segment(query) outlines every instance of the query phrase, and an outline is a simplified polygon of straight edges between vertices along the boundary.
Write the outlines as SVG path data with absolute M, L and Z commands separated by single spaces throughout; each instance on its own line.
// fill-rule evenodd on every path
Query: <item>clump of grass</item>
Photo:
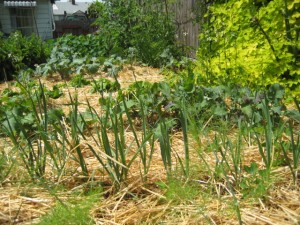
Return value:
M 90 191 L 84 196 L 78 197 L 74 200 L 71 199 L 69 202 L 63 202 L 59 201 L 54 208 L 51 209 L 49 213 L 42 217 L 37 225 L 62 225 L 60 224 L 69 225 L 79 224 L 82 225 L 89 225 L 96 224 L 90 214 L 90 211 L 95 203 L 99 200 L 100 195 L 102 189 L 97 188 Z
M 68 206 L 65 206 L 59 203 L 51 210 L 51 212 L 45 216 L 41 218 L 41 221 L 37 224 L 40 225 L 61 225 L 59 224 L 72 225 L 77 224 L 84 225 L 88 225 L 95 224 L 92 218 L 90 217 L 89 212 L 91 205 L 87 204 L 88 205 L 82 204 L 84 205 L 76 204 L 68 204 Z
M 174 203 L 179 203 L 192 201 L 198 197 L 199 193 L 199 187 L 197 187 L 196 183 L 192 183 L 191 181 L 185 182 L 181 180 L 173 178 L 171 178 L 166 182 L 161 181 L 156 183 L 159 187 L 161 189 L 165 191 L 164 197 L 165 196 L 167 201 L 170 201 Z

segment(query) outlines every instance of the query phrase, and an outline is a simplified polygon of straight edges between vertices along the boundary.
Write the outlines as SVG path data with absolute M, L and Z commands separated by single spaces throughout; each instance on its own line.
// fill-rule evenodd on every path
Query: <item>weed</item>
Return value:
M 61 224 L 72 225 L 76 224 L 85 225 L 90 225 L 95 224 L 95 223 L 89 214 L 89 212 L 93 204 L 93 201 L 86 199 L 85 199 L 78 203 L 73 204 L 71 203 L 63 205 L 59 203 L 51 210 L 49 214 L 41 218 L 41 221 L 37 224 L 40 225 L 57 225 Z
M 101 78 L 97 80 L 94 80 L 92 83 L 92 88 L 91 92 L 94 93 L 98 92 L 99 93 L 108 92 L 112 92 L 116 91 L 120 88 L 120 84 L 116 81 L 117 82 L 110 81 L 109 79 Z
M 170 201 L 176 204 L 179 204 L 185 202 L 190 202 L 197 198 L 199 194 L 199 188 L 196 183 L 192 183 L 191 181 L 187 182 L 173 178 L 169 178 L 167 182 L 159 181 L 161 182 L 156 182 L 156 185 L 165 192 L 164 196 L 165 196 L 167 201 Z
M 70 84 L 71 86 L 76 88 L 85 86 L 90 84 L 91 83 L 87 80 L 81 75 L 77 75 L 75 76 L 71 79 Z

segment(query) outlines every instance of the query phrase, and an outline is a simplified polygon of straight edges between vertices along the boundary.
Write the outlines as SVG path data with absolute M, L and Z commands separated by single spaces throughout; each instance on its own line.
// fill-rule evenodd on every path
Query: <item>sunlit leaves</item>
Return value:
M 203 27 L 203 31 L 200 36 L 200 47 L 198 53 L 199 60 L 196 70 L 199 74 L 203 75 L 204 79 L 210 83 L 214 83 L 227 82 L 253 86 L 258 84 L 263 86 L 278 82 L 286 86 L 295 88 L 299 81 L 296 62 L 299 57 L 299 46 L 298 42 L 299 30 L 296 19 L 299 19 L 299 4 L 294 1 L 287 0 L 288 11 L 285 10 L 285 1 L 278 0 L 268 1 L 253 1 L 243 0 L 235 1 L 231 0 L 221 4 L 214 4 L 210 9 L 210 23 Z

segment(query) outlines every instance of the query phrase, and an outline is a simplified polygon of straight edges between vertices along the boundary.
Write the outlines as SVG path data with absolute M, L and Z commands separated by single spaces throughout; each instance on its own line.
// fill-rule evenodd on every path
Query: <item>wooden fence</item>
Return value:
M 160 0 L 152 7 L 157 7 L 157 10 L 162 10 L 166 12 L 173 17 L 173 20 L 177 29 L 177 40 L 179 46 L 186 46 L 188 50 L 187 56 L 194 58 L 196 55 L 196 51 L 199 46 L 199 38 L 200 26 L 196 18 L 201 10 L 199 10 L 201 3 L 206 1 L 200 0 Z M 54 35 L 56 37 L 61 36 L 63 33 L 70 32 L 74 34 L 81 34 L 90 33 L 90 31 L 83 30 L 82 27 L 86 27 L 79 24 L 72 24 L 64 22 L 56 22 L 56 31 Z M 142 5 L 142 2 L 148 0 L 138 0 Z
M 197 0 L 177 0 L 171 5 L 169 10 L 173 13 L 174 13 L 174 20 L 175 24 L 177 27 L 177 38 L 179 45 L 182 45 L 190 47 L 188 54 L 189 57 L 195 57 L 197 48 L 199 47 L 199 37 L 200 27 L 199 23 L 196 22 L 196 15 L 195 11 L 200 11 L 195 7 L 199 7 L 199 4 L 197 4 Z
M 172 20 L 173 20 L 177 29 L 177 40 L 179 46 L 185 46 L 189 49 L 188 56 L 194 58 L 196 55 L 196 51 L 199 46 L 199 42 L 200 24 L 196 22 L 201 18 L 201 14 L 205 11 L 205 9 L 209 3 L 205 2 L 211 2 L 211 0 L 207 1 L 208 0 L 151 0 L 150 3 L 153 9 L 167 13 L 168 16 L 172 16 Z M 143 6 L 149 7 L 149 5 L 145 4 L 148 0 L 136 0 Z

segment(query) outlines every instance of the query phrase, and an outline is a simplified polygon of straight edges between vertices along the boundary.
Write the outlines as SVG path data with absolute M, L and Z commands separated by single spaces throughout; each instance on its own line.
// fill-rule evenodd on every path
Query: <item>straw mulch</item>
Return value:
M 191 166 L 194 180 L 189 181 L 197 187 L 199 194 L 193 199 L 178 201 L 167 199 L 165 190 L 158 186 L 158 182 L 166 182 L 167 176 L 160 155 L 159 143 L 156 142 L 151 166 L 147 177 L 141 178 L 142 164 L 138 157 L 130 168 L 126 182 L 116 191 L 105 174 L 101 165 L 88 149 L 88 144 L 92 146 L 100 153 L 102 149 L 98 148 L 93 139 L 89 138 L 81 143 L 81 148 L 85 157 L 88 169 L 92 175 L 88 180 L 103 183 L 104 192 L 101 199 L 93 207 L 90 213 L 96 224 L 168 224 L 196 224 L 239 224 L 234 206 L 233 197 L 225 180 L 213 180 L 208 173 L 200 172 L 196 168 L 203 168 L 204 164 L 199 155 L 200 150 L 206 162 L 213 168 L 216 162 L 216 156 L 212 153 L 202 153 L 213 140 L 214 133 L 198 136 L 202 143 L 196 143 L 190 138 L 190 150 Z M 72 160 L 72 146 L 70 146 L 69 159 L 66 165 L 64 176 L 56 178 L 55 182 L 68 188 L 68 192 L 51 195 L 48 190 L 34 186 L 22 185 L 21 181 L 17 182 L 26 173 L 23 168 L 18 168 L 7 180 L 0 189 L 0 224 L 34 224 L 54 206 L 58 199 L 67 201 L 71 192 L 76 190 L 84 192 L 86 179 L 81 179 L 79 165 Z M 276 178 L 266 195 L 258 199 L 254 198 L 243 198 L 243 194 L 236 190 L 236 197 L 240 207 L 243 224 L 280 225 L 286 225 L 299 224 L 300 218 L 300 189 L 292 184 L 292 180 L 289 169 L 283 166 L 274 172 Z M 61 107 L 66 114 L 72 109 L 67 105 L 70 101 L 69 94 L 73 97 L 77 94 L 79 103 L 79 111 L 83 112 L 86 108 L 87 99 L 93 108 L 99 107 L 99 95 L 90 93 L 91 86 L 80 88 L 65 88 L 63 97 L 51 101 L 52 107 Z M 127 87 L 136 80 L 145 80 L 153 82 L 162 80 L 163 76 L 159 74 L 159 70 L 146 67 L 136 67 L 124 66 L 118 77 L 122 87 Z M 181 132 L 172 133 L 173 166 L 174 174 L 179 166 L 178 157 L 184 159 L 184 145 Z M 263 163 L 256 146 L 249 145 L 244 151 L 243 165 L 249 165 L 254 161 L 262 168 Z M 136 147 L 133 143 L 134 138 L 131 132 L 126 132 L 126 143 L 133 149 L 128 149 L 128 158 L 132 155 Z M 51 78 L 43 78 L 42 82 L 49 88 L 58 83 L 63 82 L 58 79 L 59 75 Z M 9 153 L 9 141 L 1 138 L 0 143 Z M 52 172 L 49 166 L 46 176 L 51 180 Z M 9 84 L 0 84 L 0 90 L 6 88 Z M 236 134 L 233 131 L 230 138 L 234 140 Z M 98 74 L 94 79 L 105 76 L 105 74 Z M 113 135 L 108 133 L 109 138 L 113 142 Z M 175 178 L 180 179 L 183 174 L 179 174 Z
M 205 224 L 239 224 L 236 212 L 234 206 L 233 197 L 224 181 L 212 181 L 204 174 L 198 174 L 199 178 L 191 181 L 197 185 L 200 194 L 195 199 L 189 200 L 182 199 L 180 202 L 166 199 L 165 192 L 156 183 L 160 181 L 165 181 L 166 177 L 162 175 L 163 166 L 157 155 L 152 162 L 153 170 L 150 171 L 147 182 L 142 182 L 137 172 L 139 168 L 132 168 L 131 171 L 135 171 L 129 179 L 127 185 L 115 194 L 107 195 L 102 201 L 95 205 L 91 213 L 97 224 Z M 238 200 L 243 224 L 260 224 L 265 225 L 269 224 L 288 225 L 298 224 L 300 220 L 300 189 L 295 187 L 292 183 L 292 179 L 288 168 L 284 167 L 274 172 L 276 175 L 274 179 L 276 179 L 266 195 L 258 199 L 254 198 L 243 198 L 243 195 L 236 190 L 236 197 Z M 261 158 L 257 156 L 259 152 L 257 148 L 252 147 L 244 150 L 247 151 L 244 161 L 244 165 L 255 160 L 261 165 Z M 182 158 L 183 150 L 183 139 L 181 133 L 175 133 L 172 139 L 173 147 L 173 151 L 176 151 Z M 197 155 L 196 151 L 191 148 L 191 161 L 197 164 L 203 163 Z M 205 159 L 213 168 L 215 161 L 215 156 L 211 153 L 205 154 Z M 203 140 L 208 139 L 209 135 L 201 138 Z M 208 180 L 215 185 L 208 185 Z
M 52 196 L 46 191 L 40 188 L 28 187 L 29 188 L 19 187 L 2 187 L 0 190 L 0 224 L 27 224 L 25 223 L 31 224 L 38 218 L 45 214 L 53 205 L 55 201 L 54 197 Z

